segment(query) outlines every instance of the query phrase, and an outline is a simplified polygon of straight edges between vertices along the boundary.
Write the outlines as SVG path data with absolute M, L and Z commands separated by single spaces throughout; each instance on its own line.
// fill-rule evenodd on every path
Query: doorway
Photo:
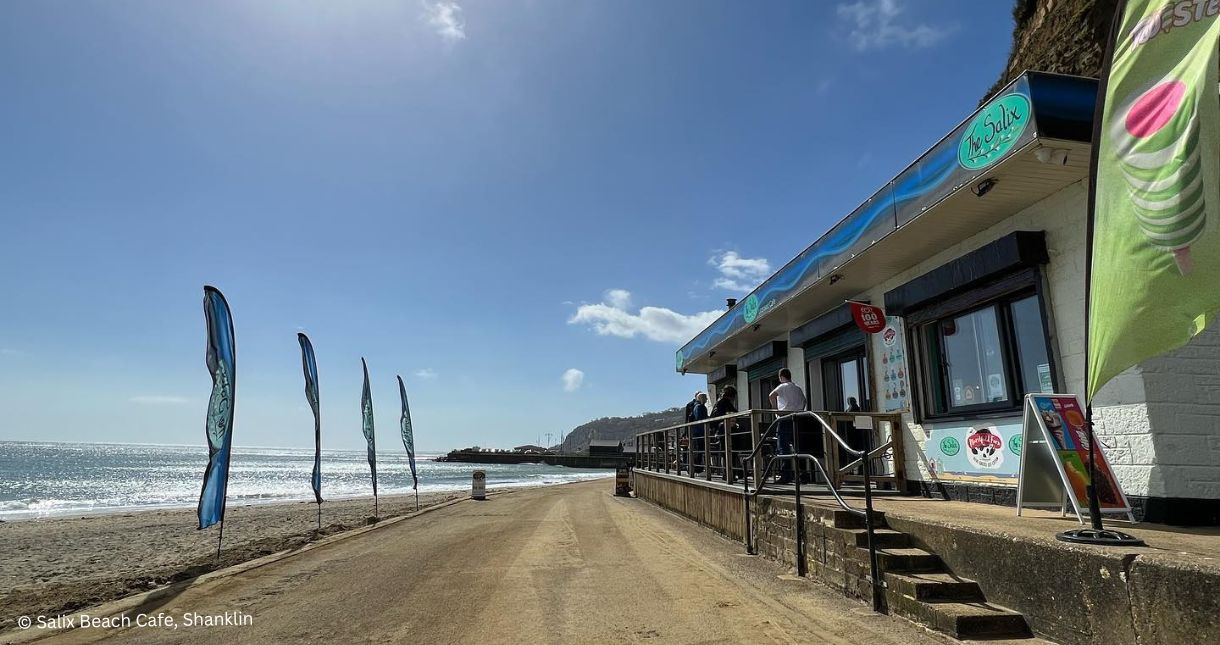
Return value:
M 820 361 L 824 401 L 827 411 L 848 411 L 853 400 L 860 410 L 871 411 L 871 398 L 868 387 L 866 354 L 863 345 L 837 355 L 815 359 Z

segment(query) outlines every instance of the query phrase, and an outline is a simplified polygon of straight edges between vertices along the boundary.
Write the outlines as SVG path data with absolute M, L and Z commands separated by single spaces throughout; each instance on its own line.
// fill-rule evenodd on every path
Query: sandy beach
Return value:
M 199 532 L 194 509 L 145 511 L 62 518 L 0 522 L 0 631 L 13 627 L 15 617 L 30 614 L 50 615 L 90 606 L 139 591 L 153 589 L 221 567 L 303 545 L 316 538 L 367 525 L 373 517 L 373 499 L 369 497 L 324 502 L 321 534 L 317 530 L 316 504 L 307 502 L 230 506 L 227 511 L 223 547 L 219 566 L 216 559 L 217 526 Z M 380 516 L 383 520 L 415 511 L 415 496 L 381 496 Z M 420 508 L 466 495 L 458 492 L 420 494 Z

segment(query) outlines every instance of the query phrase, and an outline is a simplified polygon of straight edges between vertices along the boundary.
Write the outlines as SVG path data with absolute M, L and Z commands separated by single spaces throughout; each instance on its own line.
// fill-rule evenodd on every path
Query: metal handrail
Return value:
M 766 431 L 759 436 L 759 439 L 754 448 L 750 453 L 743 458 L 743 469 L 745 461 L 752 460 L 765 444 L 764 442 L 769 438 L 773 430 L 777 428 L 777 425 L 780 420 L 788 418 L 788 414 L 781 417 L 777 417 L 768 427 Z
M 874 611 L 881 611 L 883 597 L 877 557 L 872 499 L 872 471 L 874 455 L 870 448 L 871 434 L 866 435 L 863 449 L 855 449 L 842 438 L 828 419 L 836 422 L 841 415 L 827 412 L 825 416 L 814 411 L 796 411 L 787 413 L 766 409 L 751 409 L 689 422 L 637 433 L 637 463 L 646 462 L 648 469 L 670 471 L 671 449 L 676 469 L 681 472 L 683 454 L 688 450 L 690 459 L 685 464 L 691 476 L 695 476 L 695 452 L 693 441 L 686 447 L 679 447 L 683 430 L 690 439 L 690 430 L 695 426 L 702 426 L 710 432 L 705 437 L 702 453 L 707 461 L 699 462 L 709 481 L 715 471 L 720 471 L 726 483 L 733 484 L 734 458 L 739 458 L 742 477 L 746 549 L 748 554 L 755 554 L 751 517 L 750 500 L 756 498 L 778 461 L 791 460 L 795 472 L 800 461 L 811 461 L 826 480 L 828 487 L 838 504 L 845 510 L 864 519 L 870 563 L 870 575 Z M 847 468 L 862 464 L 865 504 L 863 511 L 845 503 L 836 486 L 837 477 L 831 477 L 826 466 L 815 456 L 799 452 L 799 433 L 795 433 L 795 420 L 814 417 L 822 428 L 844 452 L 856 458 Z M 751 492 L 749 485 L 751 470 L 748 462 L 756 461 L 760 450 L 770 442 L 781 422 L 794 423 L 794 455 L 773 455 L 759 477 L 757 490 Z M 800 480 L 797 476 L 794 492 L 797 515 L 795 526 L 798 553 L 798 573 L 803 576 L 805 572 L 803 526 Z M 751 435 L 754 444 L 752 450 L 733 450 L 733 436 Z M 734 432 L 729 428 L 730 420 L 750 417 L 749 431 Z M 777 415 L 764 432 L 756 435 L 758 422 L 766 414 Z M 723 441 L 723 446 L 713 451 L 709 448 L 718 437 Z M 723 465 L 715 465 L 711 458 L 718 455 Z M 856 416 L 879 416 L 873 413 L 862 413 Z M 716 433 L 717 424 L 724 428 L 723 433 Z M 658 455 L 663 463 L 655 463 Z
M 818 420 L 822 425 L 824 430 L 828 432 L 840 445 L 847 452 L 853 456 L 860 457 L 866 452 L 863 450 L 855 450 L 841 438 L 828 422 L 819 415 L 811 411 L 797 412 L 793 415 L 805 415 L 812 416 Z
M 811 461 L 822 475 L 829 480 L 829 477 L 826 471 L 819 461 L 813 455 L 805 453 L 794 454 L 776 455 L 769 461 L 762 478 L 763 479 L 772 472 L 772 466 L 778 461 L 791 458 L 805 460 Z M 861 517 L 865 517 L 868 510 L 862 510 L 851 506 L 843 499 L 834 486 L 828 486 L 829 489 L 837 503 L 845 510 Z M 751 493 L 748 493 L 751 498 L 756 498 L 764 489 L 760 486 Z
M 800 453 L 773 456 L 758 479 L 759 485 L 752 494 L 749 490 L 749 470 L 746 466 L 747 461 L 753 458 L 764 443 L 761 439 L 750 455 L 742 460 L 744 513 L 746 549 L 748 555 L 755 555 L 751 523 L 750 499 L 756 498 L 763 488 L 763 484 L 779 460 L 791 460 L 793 472 L 797 471 L 798 460 L 811 461 L 826 480 L 828 488 L 836 501 L 844 510 L 864 518 L 867 544 L 870 563 L 870 581 L 873 611 L 882 612 L 882 597 L 876 549 L 871 488 L 871 459 L 866 457 L 870 452 L 867 442 L 863 450 L 857 450 L 848 445 L 821 416 L 811 411 L 802 411 L 779 417 L 769 427 L 762 437 L 768 436 L 780 421 L 789 421 L 806 416 L 814 416 L 846 452 L 861 459 L 863 468 L 865 503 L 865 509 L 861 510 L 850 506 L 840 495 L 824 466 L 812 454 Z M 800 577 L 805 575 L 803 527 L 804 521 L 801 499 L 800 475 L 794 479 L 795 532 L 797 572 Z

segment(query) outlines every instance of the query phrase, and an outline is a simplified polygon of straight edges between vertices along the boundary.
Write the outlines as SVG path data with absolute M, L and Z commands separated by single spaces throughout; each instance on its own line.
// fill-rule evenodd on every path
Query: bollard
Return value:
M 615 492 L 615 496 L 630 496 L 631 489 L 629 476 L 630 472 L 629 466 L 625 464 L 621 464 L 616 467 Z
M 474 470 L 472 478 L 472 487 L 471 498 L 475 500 L 486 500 L 486 475 L 484 470 Z

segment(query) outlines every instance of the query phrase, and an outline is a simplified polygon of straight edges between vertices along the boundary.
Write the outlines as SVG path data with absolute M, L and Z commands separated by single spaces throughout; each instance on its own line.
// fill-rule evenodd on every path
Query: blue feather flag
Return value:
M 375 500 L 377 495 L 377 480 L 374 427 L 374 418 L 367 364 L 362 357 L 363 377 L 363 384 L 361 404 L 362 416 L 362 429 L 367 442 L 368 461 L 370 466 Z
M 399 376 L 397 377 L 400 390 L 402 409 L 401 420 L 400 420 L 402 440 L 408 456 L 409 464 L 413 480 L 413 489 L 418 490 L 418 479 L 415 460 L 415 454 L 412 424 L 409 409 L 407 395 L 402 378 Z
M 298 333 L 298 340 L 301 348 L 302 362 L 305 384 L 305 395 L 314 415 L 315 449 L 314 463 L 311 480 L 311 484 L 318 504 L 324 502 L 321 493 L 321 470 L 320 466 L 321 452 L 319 397 L 318 376 L 315 356 L 312 344 L 308 337 L 303 333 Z
M 213 386 L 209 401 L 206 420 L 206 431 L 209 448 L 209 461 L 205 471 L 198 509 L 199 529 L 203 529 L 224 520 L 232 441 L 235 387 L 235 348 L 233 324 L 229 307 L 220 291 L 210 286 L 205 286 L 203 303 L 207 329 L 207 343 L 206 364 L 212 378 Z

